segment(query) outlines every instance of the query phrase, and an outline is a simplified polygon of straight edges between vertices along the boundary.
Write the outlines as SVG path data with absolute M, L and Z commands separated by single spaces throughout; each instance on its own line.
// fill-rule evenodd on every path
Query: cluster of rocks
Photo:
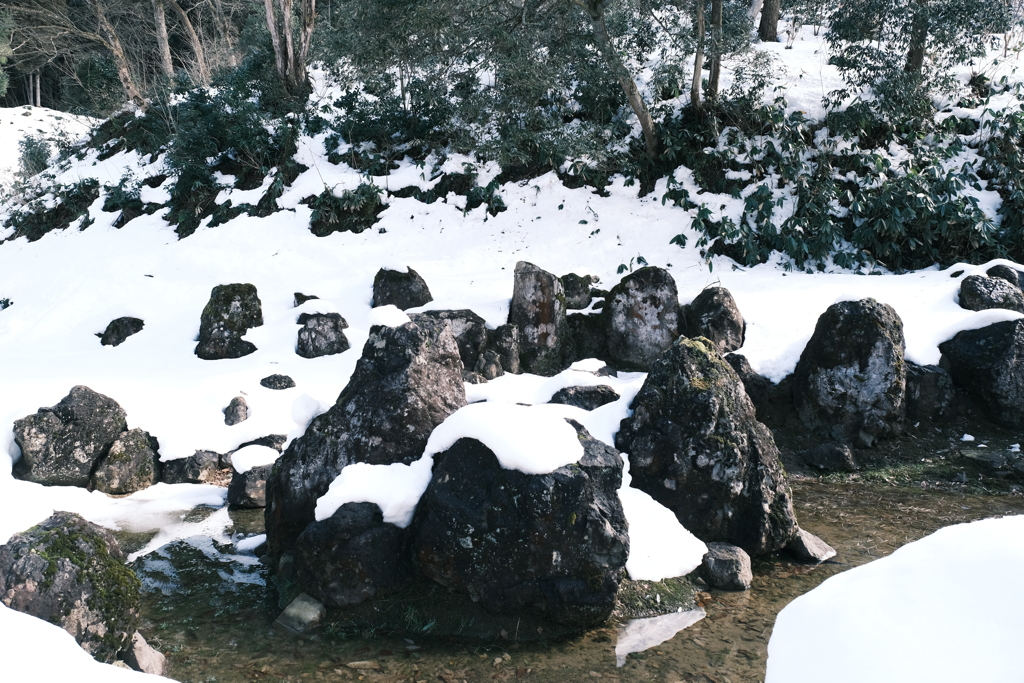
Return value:
M 6 606 L 60 626 L 73 636 L 85 651 L 101 662 L 111 663 L 120 660 L 136 670 L 159 675 L 167 673 L 165 657 L 149 646 L 139 631 L 139 580 L 125 563 L 123 554 L 110 532 L 72 513 L 58 512 L 37 526 L 12 536 L 0 549 L 0 601 Z

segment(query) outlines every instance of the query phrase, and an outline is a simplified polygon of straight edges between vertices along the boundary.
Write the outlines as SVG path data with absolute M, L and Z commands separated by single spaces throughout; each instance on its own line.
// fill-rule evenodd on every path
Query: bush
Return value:
M 28 134 L 18 142 L 19 154 L 19 169 L 18 174 L 23 182 L 41 173 L 47 169 L 52 155 L 52 148 L 44 137 Z
M 13 212 L 6 225 L 16 228 L 11 240 L 25 235 L 29 241 L 36 241 L 50 231 L 66 229 L 75 221 L 81 218 L 80 231 L 92 224 L 87 214 L 89 207 L 98 198 L 100 189 L 96 179 L 87 179 L 69 186 L 58 186 L 51 188 L 49 193 L 32 201 Z
M 313 210 L 310 222 L 310 229 L 317 237 L 324 237 L 335 232 L 347 231 L 360 233 L 375 224 L 378 214 L 387 206 L 381 203 L 380 195 L 382 191 L 379 187 L 368 183 L 362 183 L 354 190 L 345 190 L 340 197 L 336 196 L 330 188 L 326 188 L 321 194 L 306 201 Z

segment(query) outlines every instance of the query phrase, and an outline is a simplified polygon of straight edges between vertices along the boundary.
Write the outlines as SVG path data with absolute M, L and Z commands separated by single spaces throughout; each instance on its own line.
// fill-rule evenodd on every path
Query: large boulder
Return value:
M 607 298 L 604 313 L 609 358 L 615 366 L 623 369 L 645 371 L 669 348 L 680 333 L 679 306 L 676 284 L 670 273 L 662 268 L 647 266 L 626 276 L 612 289 Z
M 519 342 L 522 371 L 551 377 L 566 367 L 566 349 L 570 336 L 566 316 L 566 305 L 562 283 L 556 276 L 530 263 L 520 261 L 515 266 L 513 295 L 507 322 L 518 326 L 520 333 Z
M 951 377 L 943 368 L 933 365 L 921 366 L 906 360 L 907 373 L 906 382 L 906 417 L 908 421 L 915 422 L 922 420 L 945 422 L 952 421 L 956 416 L 956 391 Z
M 446 451 L 436 455 L 432 479 L 415 512 L 413 549 L 420 570 L 434 581 L 471 597 L 491 612 L 506 614 L 528 611 L 559 624 L 582 628 L 600 624 L 611 614 L 629 550 L 626 522 L 617 491 L 621 483 L 622 457 L 613 449 L 592 437 L 574 422 L 585 453 L 577 464 L 564 466 L 548 474 L 530 474 L 503 468 L 492 451 L 476 439 L 462 438 Z
M 986 273 L 989 277 L 996 278 L 1000 278 L 1019 289 L 1024 290 L 1024 271 L 1017 270 L 1008 266 L 1000 264 L 992 267 Z
M 485 325 L 485 320 L 471 310 L 463 309 L 459 310 L 432 310 L 410 316 L 414 323 L 426 319 L 434 321 L 449 321 L 459 350 L 459 354 L 464 367 L 468 371 L 474 371 L 480 356 L 488 346 L 488 331 Z
M 221 478 L 220 474 L 224 467 L 222 463 L 220 454 L 206 450 L 197 450 L 190 456 L 161 462 L 161 482 L 171 484 L 182 483 L 205 484 L 218 482 Z
M 421 320 L 396 327 L 373 327 L 351 379 L 332 408 L 312 421 L 303 436 L 295 439 L 279 460 L 267 485 L 266 524 L 271 553 L 276 556 L 293 546 L 297 537 L 314 519 L 315 503 L 345 466 L 359 462 L 374 464 L 409 463 L 419 458 L 433 429 L 466 402 L 459 351 L 448 321 Z
M 1024 429 L 1024 318 L 1013 321 L 1000 322 L 979 329 L 962 331 L 939 345 L 942 356 L 942 365 L 948 369 L 955 384 L 965 389 L 984 409 L 988 418 L 997 424 L 1013 429 Z
M 83 386 L 76 386 L 55 406 L 44 409 L 14 422 L 14 438 L 22 453 L 21 459 L 14 465 L 13 474 L 17 478 L 47 485 L 87 486 L 96 463 L 106 454 L 114 442 L 127 428 L 125 411 L 112 399 Z
M 344 331 L 349 325 L 339 313 L 301 313 L 296 323 L 302 326 L 297 335 L 296 353 L 305 358 L 313 358 L 341 353 L 349 349 L 350 345 Z
M 295 563 L 297 579 L 301 589 L 326 605 L 334 607 L 357 604 L 373 597 L 379 592 L 402 587 L 413 578 L 409 531 L 384 521 L 379 506 L 373 503 L 348 503 L 343 505 L 329 518 L 311 523 L 297 539 L 295 547 Z
M 674 512 L 678 520 L 702 541 L 733 543 L 753 555 L 775 552 L 785 546 L 797 529 L 788 484 L 771 431 L 755 418 L 755 410 L 739 378 L 710 340 L 679 338 L 654 366 L 632 404 L 633 415 L 623 420 L 616 438 L 616 448 L 629 454 L 632 486 L 641 489 Z
M 898 435 L 901 431 L 905 413 L 906 365 L 904 359 L 905 346 L 902 322 L 893 309 L 872 299 L 836 303 L 831 306 L 819 317 L 813 334 L 801 355 L 794 374 L 794 405 L 800 419 L 811 430 L 828 435 L 835 440 L 871 446 L 877 438 Z
M 201 315 L 199 339 L 194 353 L 201 359 L 212 360 L 237 358 L 254 353 L 257 349 L 253 343 L 240 339 L 249 329 L 263 325 L 261 301 L 258 297 L 256 288 L 251 284 L 236 283 L 216 286 L 212 289 L 210 298 Z
M 745 322 L 731 293 L 723 287 L 709 287 L 701 292 L 685 309 L 685 334 L 691 338 L 704 337 L 715 342 L 722 353 L 734 351 L 743 346 L 745 337 Z
M 140 319 L 132 317 L 121 317 L 110 322 L 101 336 L 101 345 L 108 346 L 117 346 L 124 342 L 127 338 L 141 331 L 144 327 L 144 321 Z
M 106 455 L 100 459 L 92 476 L 91 485 L 93 489 L 109 494 L 120 495 L 130 494 L 148 487 L 159 481 L 159 445 L 156 439 L 147 432 L 136 428 L 123 433 L 114 441 Z
M 405 273 L 399 271 L 381 268 L 374 278 L 372 306 L 377 307 L 388 305 L 393 305 L 402 310 L 421 306 L 431 302 L 433 298 L 425 281 L 416 271 L 409 267 Z
M 1000 277 L 987 277 L 976 275 L 965 277 L 961 284 L 959 299 L 960 307 L 970 310 L 977 311 L 1002 308 L 1024 313 L 1024 294 L 1019 287 Z
M 91 655 L 99 661 L 113 662 L 118 653 L 128 648 L 139 623 L 138 609 L 140 582 L 124 562 L 122 552 L 110 532 L 72 513 L 57 512 L 39 525 L 27 531 L 13 535 L 0 549 L 0 600 L 8 607 L 61 626 Z

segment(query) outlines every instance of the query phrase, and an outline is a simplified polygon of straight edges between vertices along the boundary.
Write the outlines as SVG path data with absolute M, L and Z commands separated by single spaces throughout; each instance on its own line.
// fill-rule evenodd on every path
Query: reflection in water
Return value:
M 706 616 L 705 610 L 699 607 L 685 612 L 678 612 L 649 618 L 632 620 L 618 631 L 615 649 L 617 667 L 625 666 L 627 654 L 643 651 L 661 644 L 673 638 L 677 633 L 698 622 Z

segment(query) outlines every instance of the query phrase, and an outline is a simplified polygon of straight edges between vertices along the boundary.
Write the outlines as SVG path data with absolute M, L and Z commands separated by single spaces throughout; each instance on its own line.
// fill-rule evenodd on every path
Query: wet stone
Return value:
M 303 593 L 292 600 L 275 622 L 276 623 L 295 633 L 304 633 L 317 627 L 326 615 L 326 609 L 324 605 L 307 594 Z
M 741 548 L 727 543 L 708 543 L 708 550 L 702 561 L 702 574 L 705 581 L 711 586 L 719 589 L 744 591 L 750 589 L 753 578 L 750 556 Z

